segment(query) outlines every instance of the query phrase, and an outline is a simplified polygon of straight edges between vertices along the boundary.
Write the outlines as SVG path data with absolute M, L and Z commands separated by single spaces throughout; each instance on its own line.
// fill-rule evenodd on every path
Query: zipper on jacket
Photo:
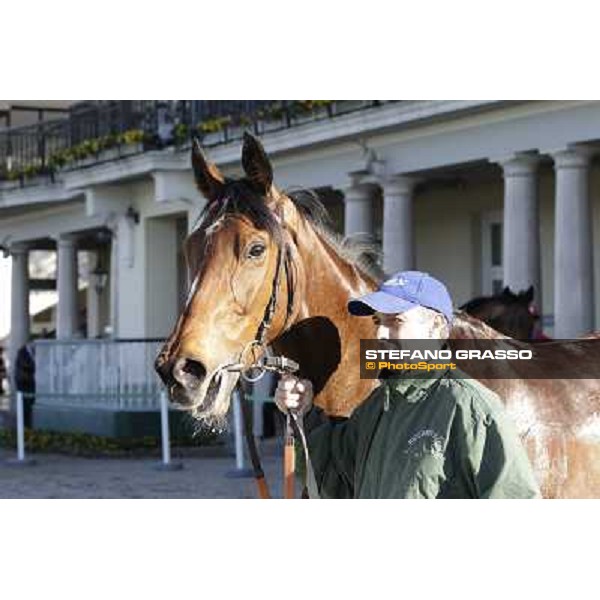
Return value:
M 390 387 L 389 385 L 385 385 L 383 408 L 384 411 L 387 412 L 389 411 L 390 401 Z
M 366 460 L 370 452 L 376 432 L 381 421 L 384 411 L 378 408 L 375 420 L 371 427 L 365 444 L 360 455 L 358 464 L 360 465 L 360 469 L 356 469 L 355 473 L 354 490 L 354 498 L 358 497 L 359 492 L 362 486 L 366 464 Z M 385 397 L 384 402 L 385 404 Z

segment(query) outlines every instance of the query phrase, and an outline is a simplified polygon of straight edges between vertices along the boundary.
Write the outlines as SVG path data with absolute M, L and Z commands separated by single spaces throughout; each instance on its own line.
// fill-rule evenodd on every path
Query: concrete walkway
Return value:
M 37 462 L 36 466 L 26 467 L 9 465 L 6 460 L 14 457 L 16 453 L 0 448 L 0 498 L 219 498 L 257 498 L 255 484 L 252 478 L 230 478 L 226 476 L 228 472 L 235 471 L 235 459 L 222 450 L 205 457 L 191 456 L 181 458 L 185 468 L 180 471 L 161 471 L 154 468 L 158 461 L 154 458 L 109 458 L 97 459 L 81 458 L 52 454 L 37 454 L 31 455 Z M 281 498 L 283 493 L 281 440 L 269 440 L 261 444 L 261 456 L 266 477 L 273 497 Z M 178 456 L 175 448 L 172 456 Z

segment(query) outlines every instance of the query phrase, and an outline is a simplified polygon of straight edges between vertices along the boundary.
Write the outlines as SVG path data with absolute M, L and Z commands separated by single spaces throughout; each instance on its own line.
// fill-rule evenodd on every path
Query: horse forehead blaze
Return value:
M 190 262 L 190 274 L 191 284 L 179 329 L 179 351 L 211 364 L 213 358 L 218 361 L 224 354 L 239 351 L 240 340 L 244 342 L 254 335 L 270 292 L 270 287 L 265 284 L 274 268 L 277 254 L 276 244 L 266 231 L 257 228 L 248 218 L 225 215 L 210 225 L 219 224 L 207 237 L 199 231 L 193 232 L 186 242 L 186 253 Z M 264 245 L 266 249 L 263 259 L 246 268 L 245 248 L 256 242 Z M 193 260 L 198 251 L 202 254 L 196 264 Z

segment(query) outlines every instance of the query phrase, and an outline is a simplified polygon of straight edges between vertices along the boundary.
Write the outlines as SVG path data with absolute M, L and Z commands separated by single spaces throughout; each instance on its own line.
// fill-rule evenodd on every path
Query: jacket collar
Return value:
M 419 372 L 411 373 L 407 376 L 398 377 L 395 373 L 386 372 L 386 369 L 380 373 L 379 379 L 390 391 L 393 390 L 399 393 L 409 402 L 417 402 L 428 395 L 433 388 L 435 384 L 448 374 L 449 369 L 427 372 Z

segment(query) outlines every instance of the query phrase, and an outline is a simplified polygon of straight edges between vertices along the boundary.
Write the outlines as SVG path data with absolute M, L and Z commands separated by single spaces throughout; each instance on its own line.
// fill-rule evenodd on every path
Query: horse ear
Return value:
M 265 195 L 270 191 L 273 181 L 273 173 L 270 161 L 260 141 L 250 133 L 245 132 L 243 140 L 242 157 L 242 166 L 248 178 L 255 188 Z
M 211 201 L 220 197 L 224 183 L 224 178 L 216 165 L 208 160 L 203 151 L 197 138 L 194 138 L 192 144 L 191 162 L 197 187 L 207 200 Z

